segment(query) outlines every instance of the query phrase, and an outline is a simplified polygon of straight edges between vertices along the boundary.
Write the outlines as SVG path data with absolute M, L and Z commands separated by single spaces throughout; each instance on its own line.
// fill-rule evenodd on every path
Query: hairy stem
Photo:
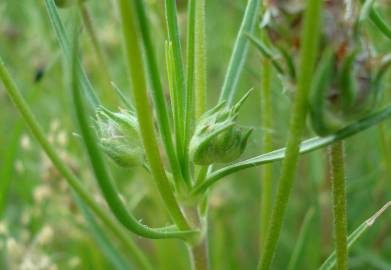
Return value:
M 288 139 L 285 158 L 283 162 L 282 171 L 276 196 L 275 204 L 272 213 L 268 229 L 268 233 L 264 247 L 264 252 L 259 265 L 259 270 L 265 270 L 270 268 L 277 245 L 284 217 L 296 172 L 301 137 L 304 129 L 306 116 L 308 110 L 307 101 L 308 95 L 311 85 L 311 78 L 313 73 L 318 47 L 321 5 L 322 1 L 318 0 L 308 0 L 304 21 L 304 28 L 301 41 L 302 47 L 300 59 L 300 73 L 297 87 L 295 95 L 294 107 L 290 121 Z
M 138 36 L 138 32 L 134 20 L 134 13 L 133 6 L 128 0 L 118 0 L 119 7 L 121 15 L 122 28 L 126 47 L 127 57 L 131 79 L 134 98 L 136 111 L 139 121 L 141 134 L 147 158 L 150 164 L 152 175 L 153 175 L 160 193 L 168 209 L 171 216 L 179 228 L 186 230 L 190 228 L 186 220 L 174 195 L 173 191 L 166 174 L 160 154 L 153 123 L 152 113 L 148 98 L 146 81 L 144 71 L 144 65 Z
M 344 145 L 343 141 L 339 141 L 329 147 L 329 159 L 331 170 L 331 177 L 333 196 L 334 231 L 336 248 L 337 262 L 337 270 L 348 270 L 348 255 L 347 232 L 346 201 L 345 169 L 344 158 Z
M 271 87 L 271 77 L 272 73 L 271 64 L 270 60 L 264 57 L 262 60 L 261 73 L 261 116 L 263 132 L 262 141 L 262 152 L 266 153 L 272 151 L 272 135 L 271 131 L 272 127 L 272 110 Z M 272 190 L 273 186 L 272 181 L 272 165 L 268 164 L 261 168 L 261 206 L 260 239 L 260 244 L 259 246 L 261 250 L 263 240 L 267 233 L 267 228 L 270 217 L 272 205 Z

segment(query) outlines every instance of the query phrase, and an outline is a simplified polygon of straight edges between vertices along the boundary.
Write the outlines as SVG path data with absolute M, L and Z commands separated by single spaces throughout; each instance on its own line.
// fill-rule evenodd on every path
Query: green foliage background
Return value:
M 9 189 L 4 189 L 0 195 L 5 202 L 4 209 L 0 208 L 1 223 L 7 226 L 8 232 L 0 232 L 0 269 L 19 269 L 21 262 L 31 253 L 46 256 L 60 269 L 113 269 L 113 265 L 96 243 L 94 236 L 90 234 L 70 191 L 46 160 L 36 142 L 29 137 L 28 132 L 0 85 L 0 170 L 11 169 Z M 82 153 L 80 141 L 73 133 L 76 129 L 70 107 L 69 79 L 65 75 L 60 50 L 51 27 L 42 0 L 1 0 L 0 5 L 0 52 L 23 90 L 40 122 L 61 151 L 67 154 L 66 158 L 92 192 L 98 192 Z M 253 269 L 257 264 L 259 252 L 260 173 L 262 166 L 240 172 L 228 177 L 213 189 L 210 202 L 209 238 L 212 269 Z M 330 184 L 326 153 L 325 149 L 301 156 L 298 176 L 289 205 L 273 269 L 285 269 L 295 245 L 304 216 L 310 208 L 316 209 L 315 215 L 310 224 L 302 252 L 299 257 L 299 269 L 316 269 L 333 249 Z M 346 162 L 347 166 L 349 233 L 391 199 L 391 168 L 386 167 L 385 156 L 390 154 L 390 121 L 386 121 L 383 126 L 387 137 L 381 138 L 379 127 L 374 127 L 347 140 Z M 209 108 L 216 103 L 246 1 L 212 1 L 207 1 L 208 93 Z M 114 82 L 127 93 L 129 86 L 121 43 L 118 14 L 111 1 L 91 1 L 87 3 L 98 31 L 99 38 L 107 56 L 109 69 Z M 128 204 L 147 224 L 158 225 L 167 222 L 165 213 L 161 210 L 159 196 L 148 176 L 141 170 L 123 170 L 112 164 L 116 181 Z M 391 269 L 391 215 L 387 212 L 351 250 L 351 269 Z M 254 127 L 254 131 L 245 156 L 249 157 L 260 153 L 263 129 L 260 119 L 259 77 L 260 69 L 260 56 L 252 48 L 239 86 L 241 94 L 253 87 L 254 91 L 241 112 L 240 121 L 242 125 Z M 188 269 L 187 255 L 181 243 L 173 240 L 150 241 L 134 237 L 141 247 L 161 269 Z M 275 148 L 284 147 L 291 102 L 276 77 L 273 86 L 273 138 Z M 88 37 L 81 34 L 83 61 L 89 76 L 105 103 L 112 108 L 117 108 L 119 103 L 114 94 L 103 87 L 101 72 Z M 161 74 L 165 74 L 164 55 L 165 24 L 162 15 L 161 1 L 149 0 L 149 4 L 153 27 L 154 42 L 160 63 Z M 368 23 L 369 34 L 377 40 L 376 46 L 379 51 L 390 52 L 390 44 Z M 41 245 L 34 243 L 46 225 L 54 232 L 49 242 Z M 186 16 L 185 1 L 179 1 L 179 21 L 184 35 Z M 12 237 L 23 254 L 7 254 L 7 244 Z M 63 21 L 69 26 L 73 9 L 61 10 Z M 12 141 L 16 141 L 17 151 L 9 164 L 5 161 L 12 152 Z M 280 163 L 274 163 L 274 179 L 278 179 Z M 391 83 L 388 78 L 385 99 L 389 100 Z M 38 83 L 34 79 L 39 71 L 44 71 L 42 79 Z M 40 201 L 41 188 L 49 190 L 47 195 Z M 391 8 L 389 4 L 387 10 L 382 10 L 383 15 L 391 15 Z M 309 127 L 306 132 L 306 138 L 313 135 Z M 64 135 L 68 141 L 63 143 Z M 6 177 L 0 181 L 5 184 Z

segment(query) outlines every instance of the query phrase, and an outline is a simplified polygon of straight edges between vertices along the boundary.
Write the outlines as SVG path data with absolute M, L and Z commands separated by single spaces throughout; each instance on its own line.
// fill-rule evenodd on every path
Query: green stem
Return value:
M 343 140 L 334 144 L 329 147 L 329 159 L 332 175 L 331 174 L 333 197 L 334 228 L 337 260 L 337 270 L 348 270 L 348 253 L 347 234 L 346 195 L 344 153 L 344 147 Z
M 168 157 L 175 182 L 183 181 L 180 165 L 175 152 L 173 141 L 171 135 L 171 130 L 166 102 L 164 96 L 163 87 L 160 78 L 157 61 L 152 41 L 150 27 L 147 16 L 144 1 L 134 1 L 137 12 L 137 18 L 139 23 L 139 27 L 145 50 L 147 66 L 150 75 L 151 85 L 151 92 L 156 110 L 157 121 L 161 132 L 162 140 Z M 180 186 L 180 183 L 176 184 Z
M 195 113 L 196 119 L 199 119 L 205 111 L 206 107 L 207 76 L 206 69 L 206 59 L 205 24 L 205 0 L 197 0 L 195 6 L 195 70 L 194 68 L 195 76 Z
M 261 116 L 263 132 L 262 141 L 262 152 L 266 153 L 272 151 L 273 146 L 272 141 L 272 113 L 271 83 L 272 77 L 271 61 L 265 57 L 262 59 L 261 80 Z M 262 247 L 263 240 L 267 234 L 267 228 L 270 217 L 272 206 L 272 194 L 273 190 L 272 175 L 272 164 L 262 166 L 261 171 L 261 212 L 260 243 L 259 247 Z
M 102 76 L 104 84 L 104 86 L 106 89 L 105 101 L 109 100 L 115 104 L 112 97 L 111 92 L 112 94 L 111 78 L 110 73 L 107 67 L 106 60 L 102 47 L 100 43 L 95 29 L 94 24 L 89 12 L 84 3 L 79 3 L 79 6 L 84 25 L 87 33 L 90 39 L 94 49 Z
M 259 265 L 259 270 L 265 270 L 270 268 L 277 245 L 287 205 L 295 176 L 300 146 L 301 137 L 305 126 L 305 122 L 308 109 L 307 103 L 308 95 L 311 85 L 311 79 L 314 69 L 317 54 L 320 28 L 320 15 L 322 0 L 308 0 L 305 14 L 303 35 L 301 41 L 302 47 L 300 59 L 300 73 L 297 88 L 295 94 L 294 106 L 290 122 L 288 139 L 285 158 L 283 162 L 283 165 L 274 207 L 272 212 L 271 219 L 268 229 L 268 233 L 264 247 L 264 252 Z
M 249 41 L 245 33 L 252 33 L 253 30 L 256 23 L 256 19 L 258 14 L 258 10 L 260 5 L 261 0 L 248 0 L 245 12 L 243 18 L 235 43 L 230 60 L 225 78 L 223 84 L 220 97 L 220 101 L 226 100 L 228 105 L 232 104 L 241 72 L 242 72 L 245 60 L 247 56 Z
M 175 0 L 165 0 L 165 11 L 169 41 L 172 42 L 172 47 L 174 66 L 175 88 L 172 90 L 175 94 L 174 104 L 171 105 L 175 107 L 174 123 L 176 136 L 176 146 L 178 158 L 181 165 L 183 175 L 186 181 L 190 181 L 190 178 L 188 164 L 186 156 L 186 127 L 185 120 L 190 117 L 186 115 L 191 113 L 186 103 L 186 85 L 184 73 L 184 69 L 180 39 L 177 20 L 177 9 Z
M 195 15 L 195 0 L 188 0 L 187 37 L 187 76 L 186 83 L 187 81 L 186 100 L 186 106 L 190 113 L 187 113 L 186 122 L 186 134 L 187 138 L 191 136 L 190 132 L 191 126 L 194 120 L 194 89 L 195 55 L 195 20 L 196 22 Z
M 208 244 L 207 229 L 206 222 L 206 218 L 202 218 L 197 207 L 187 209 L 187 214 L 192 223 L 194 227 L 200 227 L 203 232 L 200 239 L 194 243 L 187 245 L 190 253 L 191 264 L 192 270 L 208 270 L 209 268 Z
M 174 221 L 180 229 L 188 230 L 190 228 L 174 195 L 173 190 L 166 175 L 161 158 L 156 136 L 154 130 L 151 107 L 150 107 L 147 93 L 147 89 L 144 71 L 144 66 L 142 58 L 142 52 L 139 41 L 138 32 L 134 20 L 134 9 L 130 2 L 126 0 L 118 0 L 119 8 L 121 16 L 122 28 L 126 48 L 128 65 L 131 79 L 136 111 L 139 121 L 141 134 L 147 158 L 150 165 L 152 174 L 155 180 L 161 195 Z
M 34 117 L 31 110 L 18 89 L 7 70 L 1 58 L 0 59 L 0 77 L 3 82 L 6 91 L 34 136 L 54 165 L 70 186 L 99 218 L 121 242 L 125 246 L 131 251 L 137 250 L 136 246 L 132 239 L 125 233 L 120 225 L 112 220 L 110 215 L 98 204 L 94 200 L 88 191 L 81 185 L 81 181 L 77 178 L 65 164 L 56 152 L 53 146 L 47 141 L 47 137 L 43 130 Z M 145 261 L 146 259 L 140 250 L 133 254 L 141 260 Z M 150 268 L 142 267 L 142 269 L 148 269 Z

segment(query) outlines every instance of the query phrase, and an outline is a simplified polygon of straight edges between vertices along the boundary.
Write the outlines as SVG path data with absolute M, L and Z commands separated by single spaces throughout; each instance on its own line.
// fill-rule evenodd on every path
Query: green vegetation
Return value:
M 120 269 L 192 269 L 197 270 L 220 269 L 391 269 L 391 221 L 388 209 L 391 205 L 391 165 L 390 132 L 391 103 L 388 91 L 391 84 L 391 7 L 387 1 L 329 1 L 313 0 L 293 1 L 229 0 L 224 2 L 200 0 L 176 1 L 117 0 L 113 1 L 75 0 L 16 1 L 4 0 L 0 5 L 0 192 L 0 269 Z

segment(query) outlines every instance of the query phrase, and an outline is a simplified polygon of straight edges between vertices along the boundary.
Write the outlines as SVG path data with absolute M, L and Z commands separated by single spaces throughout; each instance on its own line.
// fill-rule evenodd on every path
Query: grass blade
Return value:
M 245 62 L 248 50 L 249 41 L 245 34 L 250 33 L 251 34 L 254 28 L 260 4 L 260 0 L 248 0 L 247 6 L 244 15 L 235 43 L 231 57 L 227 70 L 220 96 L 220 101 L 226 100 L 228 104 L 232 104 L 236 90 L 240 75 L 243 69 L 244 63 Z
M 100 227 L 95 220 L 91 212 L 87 208 L 85 204 L 75 195 L 75 199 L 88 225 L 88 230 L 92 235 L 95 239 L 100 248 L 104 254 L 107 258 L 117 270 L 128 270 L 134 268 L 130 266 L 130 265 L 116 249 L 112 244 L 110 240 L 106 235 L 104 231 Z M 146 269 L 153 269 L 152 266 L 147 266 Z
M 314 208 L 310 208 L 306 214 L 303 221 L 298 237 L 296 243 L 295 247 L 294 247 L 292 255 L 288 264 L 288 266 L 287 270 L 291 270 L 298 269 L 297 266 L 298 261 L 303 249 L 304 243 L 309 227 L 310 224 L 315 213 Z
M 67 62 L 71 57 L 71 49 L 68 37 L 67 37 L 65 29 L 62 23 L 59 15 L 57 9 L 56 5 L 53 0 L 44 0 L 51 24 L 55 32 L 60 45 L 63 50 L 64 55 Z M 93 87 L 87 77 L 85 72 L 81 67 L 80 83 L 83 90 L 87 95 L 89 101 L 92 107 L 94 108 L 98 107 L 100 103 L 99 99 L 96 95 Z M 66 64 L 71 65 L 70 61 Z
M 348 240 L 348 248 L 351 248 L 353 245 L 367 230 L 369 228 L 374 224 L 378 217 L 382 215 L 390 206 L 391 208 L 391 201 L 387 203 L 378 211 L 371 217 L 365 221 L 354 231 L 349 235 Z M 333 268 L 336 264 L 336 255 L 335 250 L 325 261 L 319 269 L 320 270 L 329 270 Z

